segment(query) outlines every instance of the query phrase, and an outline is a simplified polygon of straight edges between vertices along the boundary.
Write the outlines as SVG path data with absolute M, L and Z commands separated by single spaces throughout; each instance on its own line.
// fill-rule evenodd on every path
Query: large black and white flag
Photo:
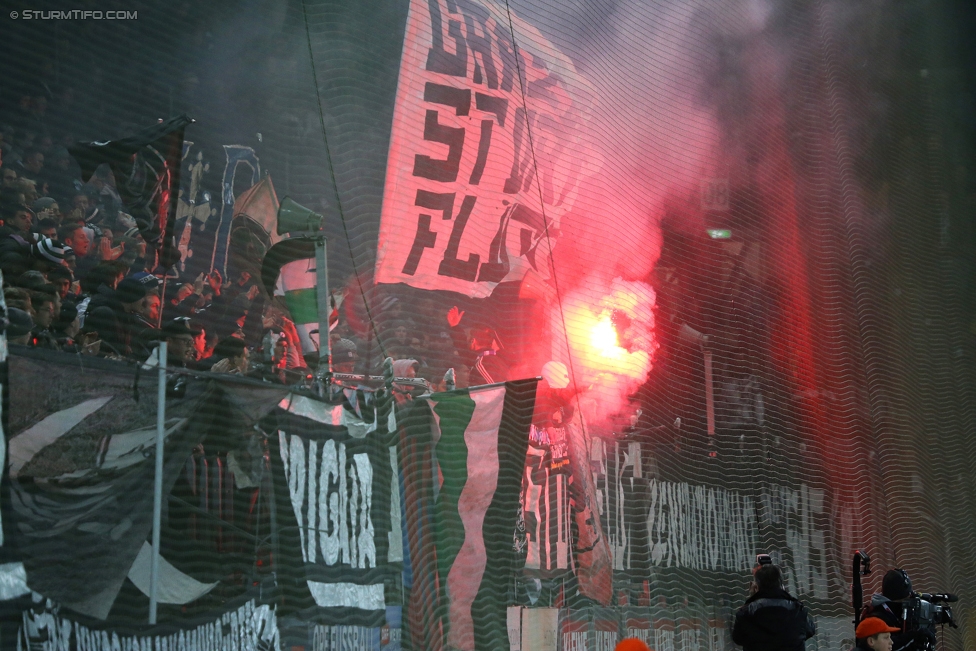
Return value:
M 355 414 L 341 404 L 330 407 L 303 397 L 294 397 L 276 416 L 277 437 L 272 437 L 271 457 L 275 475 L 275 489 L 278 500 L 280 581 L 287 606 L 308 621 L 334 625 L 382 626 L 385 621 L 386 605 L 383 582 L 401 571 L 402 553 L 398 480 L 396 453 L 389 440 L 391 397 L 384 391 L 369 395 L 368 403 L 362 414 Z
M 19 348 L 8 359 L 11 374 L 19 379 L 10 388 L 8 419 L 9 460 L 4 497 L 11 506 L 4 518 L 6 549 L 25 565 L 28 588 L 81 615 L 104 621 L 111 614 L 128 575 L 138 587 L 153 514 L 157 387 L 152 373 L 137 376 L 134 367 L 114 361 L 36 349 Z M 282 386 L 222 378 L 189 379 L 181 396 L 167 396 L 163 494 L 168 496 L 194 447 L 207 438 L 234 440 L 275 407 L 288 392 Z M 211 576 L 220 570 L 198 558 L 196 567 Z

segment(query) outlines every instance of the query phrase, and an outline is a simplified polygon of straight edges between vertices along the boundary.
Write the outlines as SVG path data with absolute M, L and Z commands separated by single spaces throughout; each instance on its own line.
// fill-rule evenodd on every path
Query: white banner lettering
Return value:
M 355 454 L 347 458 L 345 444 L 330 439 L 320 443 L 279 432 L 281 454 L 286 472 L 291 500 L 301 534 L 303 558 L 308 563 L 322 562 L 327 565 L 347 564 L 356 569 L 367 569 L 376 567 L 375 533 L 372 521 L 372 487 L 373 469 L 367 454 Z
M 93 629 L 76 622 L 60 617 L 56 606 L 48 599 L 43 608 L 36 606 L 23 614 L 19 642 L 27 648 L 39 651 L 118 651 L 122 649 L 192 649 L 196 651 L 278 651 L 281 647 L 275 610 L 269 605 L 258 605 L 252 600 L 232 611 L 218 615 L 213 622 L 167 634 L 121 635 L 114 631 Z

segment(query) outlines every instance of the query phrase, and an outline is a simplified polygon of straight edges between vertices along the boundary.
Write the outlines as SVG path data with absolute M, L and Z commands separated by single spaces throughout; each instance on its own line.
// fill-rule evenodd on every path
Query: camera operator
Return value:
M 816 626 L 812 617 L 804 605 L 785 590 L 781 570 L 764 555 L 760 555 L 760 564 L 754 575 L 754 579 L 750 587 L 750 596 L 743 606 L 736 612 L 732 634 L 732 640 L 746 651 L 802 651 L 805 647 L 805 641 L 816 634 Z
M 865 608 L 864 617 L 878 617 L 890 626 L 899 629 L 891 634 L 892 642 L 892 651 L 920 651 L 927 648 L 934 648 L 936 642 L 934 630 L 925 629 L 914 631 L 905 631 L 904 614 L 905 602 L 913 596 L 912 584 L 907 572 L 901 569 L 892 569 L 885 574 L 882 584 L 882 594 L 873 594 L 870 606 Z

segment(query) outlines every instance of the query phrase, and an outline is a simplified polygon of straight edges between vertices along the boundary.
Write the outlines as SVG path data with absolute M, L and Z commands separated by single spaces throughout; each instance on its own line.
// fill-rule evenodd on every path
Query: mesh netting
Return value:
M 972 72 L 961 49 L 963 13 L 947 3 L 748 1 L 324 0 L 304 2 L 137 3 L 122 9 L 28 8 L 2 16 L 0 256 L 12 342 L 50 351 L 13 350 L 4 418 L 22 460 L 3 519 L 8 557 L 27 567 L 26 638 L 43 639 L 47 612 L 98 632 L 179 637 L 215 621 L 252 622 L 236 643 L 318 648 L 498 649 L 505 624 L 512 649 L 611 649 L 622 636 L 637 636 L 656 649 L 732 649 L 732 616 L 746 599 L 757 553 L 770 553 L 789 592 L 808 606 L 819 627 L 807 648 L 840 649 L 854 645 L 851 564 L 855 549 L 869 553 L 874 572 L 862 578 L 866 604 L 889 568 L 904 568 L 918 592 L 957 592 L 956 628 L 937 627 L 940 649 L 972 647 L 976 556 L 973 434 L 974 282 Z M 19 537 L 39 526 L 24 505 L 55 489 L 66 513 L 95 486 L 120 496 L 118 541 L 148 536 L 149 475 L 104 465 L 113 435 L 153 429 L 156 370 L 135 371 L 164 339 L 181 389 L 170 414 L 198 425 L 174 430 L 161 552 L 187 581 L 160 613 L 163 629 L 139 629 L 149 598 L 127 567 L 140 549 L 132 540 L 94 595 L 79 594 L 87 569 L 52 574 L 72 536 L 105 537 L 111 517 L 24 552 Z M 82 404 L 92 409 L 53 439 L 39 422 Z M 311 239 L 327 237 L 328 302 Z M 329 323 L 331 367 L 319 351 L 319 328 Z M 339 383 L 316 382 L 334 370 Z

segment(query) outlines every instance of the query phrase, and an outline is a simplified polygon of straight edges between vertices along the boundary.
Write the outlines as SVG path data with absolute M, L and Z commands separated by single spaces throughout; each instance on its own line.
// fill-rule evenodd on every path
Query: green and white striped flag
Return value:
M 314 239 L 297 238 L 279 242 L 270 249 L 262 264 L 262 280 L 268 293 L 277 296 L 283 296 L 287 307 L 298 331 L 303 353 L 317 352 L 319 346 L 318 325 L 318 295 Z M 338 323 L 338 307 L 342 297 L 331 296 L 330 330 Z
M 275 292 L 276 296 L 284 296 L 285 302 L 298 331 L 303 353 L 315 352 L 319 348 L 318 325 L 318 310 L 316 280 L 316 262 L 314 257 L 294 261 L 282 266 Z
M 403 419 L 401 450 L 413 590 L 406 616 L 412 647 L 435 650 L 455 649 L 466 650 L 508 648 L 506 591 L 514 566 L 513 538 L 517 517 L 521 482 L 534 403 L 537 380 L 533 379 L 434 394 L 423 400 L 415 400 Z

